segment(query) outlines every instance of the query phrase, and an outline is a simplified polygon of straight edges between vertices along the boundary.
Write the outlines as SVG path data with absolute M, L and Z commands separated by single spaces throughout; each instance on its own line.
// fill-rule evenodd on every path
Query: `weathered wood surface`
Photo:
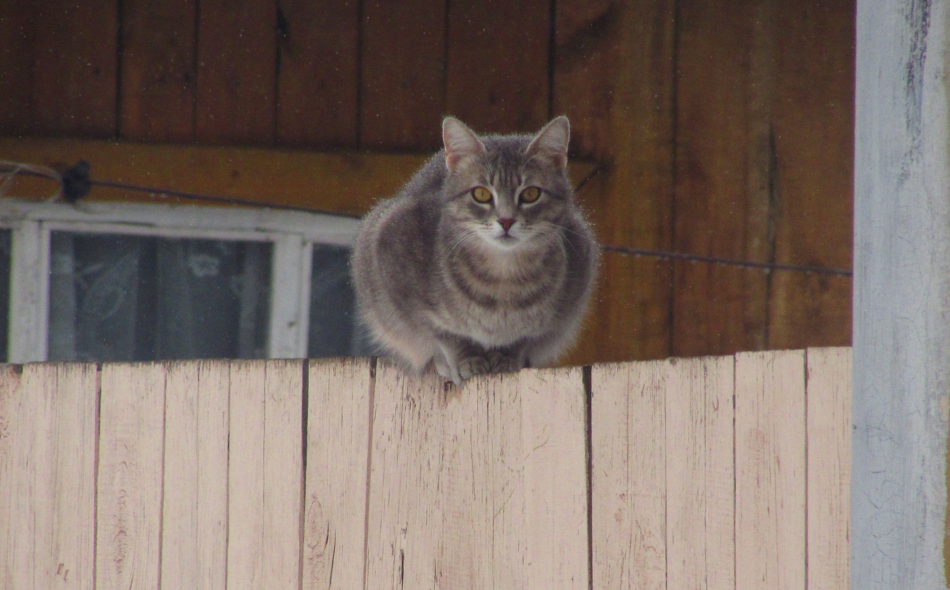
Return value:
M 950 152 L 947 122 L 950 103 L 946 78 L 950 2 L 858 0 L 857 7 L 854 282 L 854 368 L 852 476 L 852 556 L 851 587 L 856 590 L 945 588 L 950 583 L 945 568 L 947 500 L 948 393 L 950 388 Z
M 0 583 L 9 588 L 154 588 L 160 585 L 203 589 L 326 588 L 622 588 L 726 590 L 736 588 L 841 588 L 849 578 L 849 353 L 847 349 L 796 351 L 539 370 L 476 379 L 457 389 L 436 378 L 407 376 L 384 360 L 340 359 L 317 361 L 194 361 L 154 364 L 36 364 L 0 369 Z

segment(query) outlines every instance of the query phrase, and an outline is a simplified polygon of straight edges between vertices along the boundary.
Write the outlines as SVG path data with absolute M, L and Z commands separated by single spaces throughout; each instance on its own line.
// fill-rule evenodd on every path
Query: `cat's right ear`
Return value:
M 443 121 L 443 139 L 446 157 L 446 166 L 451 171 L 455 171 L 462 160 L 466 158 L 479 156 L 486 152 L 484 145 L 472 131 L 460 121 L 452 117 L 446 117 Z

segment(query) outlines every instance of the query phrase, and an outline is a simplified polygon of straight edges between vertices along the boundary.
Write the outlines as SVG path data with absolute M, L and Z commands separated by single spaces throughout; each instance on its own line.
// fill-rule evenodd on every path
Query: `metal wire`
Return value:
M 603 251 L 614 252 L 625 255 L 651 257 L 660 259 L 681 260 L 762 270 L 767 272 L 781 271 L 849 277 L 853 277 L 853 271 L 849 269 L 804 265 L 795 265 L 748 261 L 667 251 L 653 250 L 611 245 L 600 245 Z M 324 214 L 359 219 L 358 215 L 297 206 L 266 203 L 250 200 L 221 196 L 204 195 L 182 191 L 161 189 L 125 183 L 89 179 L 89 185 L 147 193 L 153 198 L 162 199 L 173 197 L 202 202 L 247 206 L 269 209 Z M 16 175 L 43 177 L 59 182 L 62 190 L 62 176 L 47 168 L 5 161 L 0 161 L 0 176 L 8 176 L 0 186 L 1 189 Z M 596 175 L 601 172 L 602 168 L 596 168 L 575 187 L 575 192 L 579 191 Z

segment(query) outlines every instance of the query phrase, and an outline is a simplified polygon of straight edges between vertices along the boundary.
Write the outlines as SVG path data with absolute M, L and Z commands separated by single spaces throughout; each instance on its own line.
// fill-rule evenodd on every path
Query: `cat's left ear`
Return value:
M 480 156 L 486 152 L 484 145 L 472 131 L 460 121 L 452 117 L 446 117 L 443 122 L 443 138 L 445 149 L 447 169 L 454 172 L 462 158 Z
M 559 116 L 547 124 L 532 141 L 526 150 L 526 154 L 530 156 L 537 156 L 548 160 L 557 167 L 563 169 L 567 164 L 567 155 L 570 132 L 569 119 L 565 116 Z

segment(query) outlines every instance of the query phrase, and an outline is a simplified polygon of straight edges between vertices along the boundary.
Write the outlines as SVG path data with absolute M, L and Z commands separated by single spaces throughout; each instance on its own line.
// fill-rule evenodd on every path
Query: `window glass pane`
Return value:
M 108 234 L 51 233 L 51 260 L 48 356 L 50 360 L 131 361 L 198 358 L 266 358 L 271 244 L 267 243 L 195 239 L 179 239 Z
M 12 231 L 8 229 L 0 229 L 0 362 L 8 361 L 9 315 L 10 284 L 11 276 L 11 243 Z
M 310 320 L 309 331 L 308 356 L 312 358 L 342 356 L 359 356 L 368 354 L 369 350 L 362 331 L 357 328 L 355 309 L 355 294 L 350 280 L 349 259 L 351 251 L 349 247 L 314 244 L 311 281 Z

